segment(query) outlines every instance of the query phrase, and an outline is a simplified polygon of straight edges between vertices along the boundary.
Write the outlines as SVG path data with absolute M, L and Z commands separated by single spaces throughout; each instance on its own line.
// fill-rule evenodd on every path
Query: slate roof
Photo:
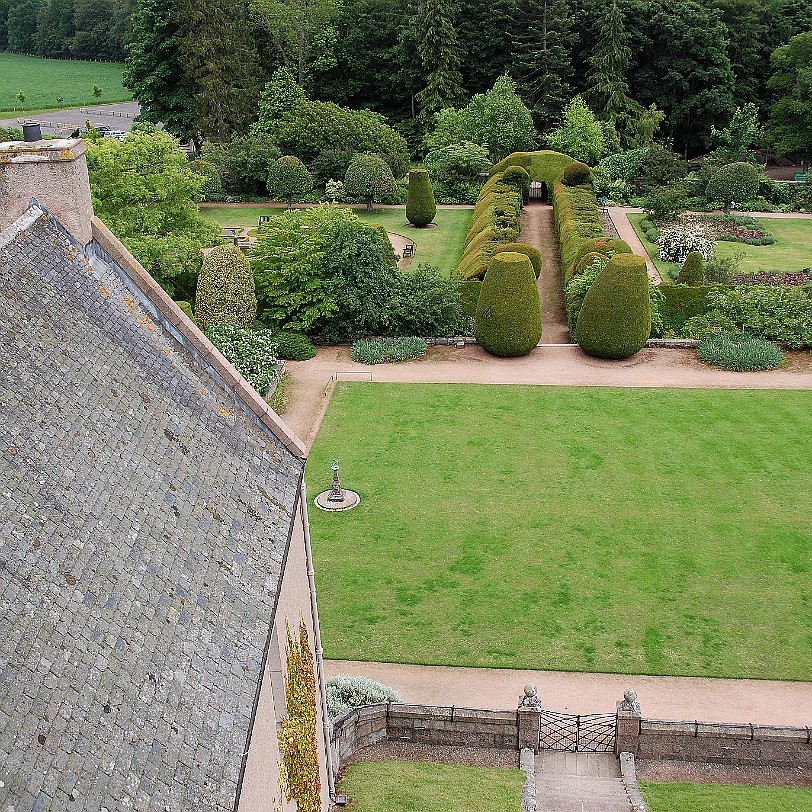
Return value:
M 94 261 L 95 270 L 50 217 L 35 208 L 0 240 L 0 781 L 0 806 L 18 811 L 233 810 L 303 465 L 176 341 L 116 270 Z

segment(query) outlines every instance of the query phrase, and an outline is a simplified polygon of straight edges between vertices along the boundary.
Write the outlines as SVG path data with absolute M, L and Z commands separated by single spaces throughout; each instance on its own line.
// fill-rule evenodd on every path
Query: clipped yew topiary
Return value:
M 523 203 L 527 204 L 529 200 L 529 196 L 531 180 L 529 175 L 526 169 L 520 166 L 509 166 L 502 174 L 502 183 L 509 184 L 515 186 L 522 194 Z
M 526 355 L 538 344 L 542 333 L 540 302 L 536 281 L 529 258 L 525 255 L 515 252 L 504 252 L 492 258 L 481 289 L 475 319 L 474 334 L 480 345 L 491 354 L 501 357 L 514 357 Z
M 683 264 L 676 281 L 679 284 L 695 286 L 704 284 L 705 276 L 704 260 L 700 251 L 692 251 L 687 256 Z
M 561 182 L 565 185 L 570 187 L 591 184 L 593 179 L 591 169 L 585 163 L 578 161 L 573 161 L 565 166 L 562 172 L 561 178 Z
M 534 247 L 524 243 L 507 243 L 497 247 L 493 252 L 494 256 L 505 251 L 525 254 L 530 260 L 536 279 L 540 276 L 542 268 L 542 258 L 539 250 Z
M 633 355 L 643 347 L 651 332 L 651 311 L 648 274 L 644 258 L 632 254 L 616 254 L 606 264 L 590 287 L 584 299 L 576 324 L 576 341 L 587 354 L 595 357 L 611 359 L 624 359 Z
M 248 261 L 240 249 L 229 243 L 214 247 L 205 257 L 198 277 L 194 311 L 195 320 L 203 331 L 215 324 L 229 323 L 241 327 L 249 327 L 256 318 L 257 306 L 254 278 Z
M 409 173 L 409 183 L 406 207 L 406 217 L 409 223 L 419 228 L 427 227 L 433 220 L 436 214 L 436 205 L 432 186 L 428 171 L 424 169 L 412 169 Z
M 463 282 L 459 283 L 460 301 L 463 316 L 468 317 L 475 317 L 482 286 L 482 281 L 478 279 L 470 279 Z

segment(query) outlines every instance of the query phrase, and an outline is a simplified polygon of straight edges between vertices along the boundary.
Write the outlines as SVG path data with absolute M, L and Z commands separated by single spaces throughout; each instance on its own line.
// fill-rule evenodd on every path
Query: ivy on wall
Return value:
M 316 685 L 313 654 L 309 645 L 307 629 L 303 620 L 299 624 L 298 636 L 296 640 L 287 623 L 287 663 L 286 698 L 288 717 L 282 721 L 280 744 L 284 767 L 287 800 L 296 800 L 299 812 L 320 812 L 320 783 L 316 729 Z

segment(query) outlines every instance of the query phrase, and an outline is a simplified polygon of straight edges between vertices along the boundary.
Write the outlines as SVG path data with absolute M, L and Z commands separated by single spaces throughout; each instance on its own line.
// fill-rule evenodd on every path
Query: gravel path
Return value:
M 570 340 L 563 294 L 560 255 L 553 219 L 553 212 L 551 204 L 532 202 L 523 209 L 521 217 L 521 241 L 539 249 L 542 256 L 542 270 L 538 283 L 541 302 L 543 330 L 542 340 L 543 344 L 569 344 Z

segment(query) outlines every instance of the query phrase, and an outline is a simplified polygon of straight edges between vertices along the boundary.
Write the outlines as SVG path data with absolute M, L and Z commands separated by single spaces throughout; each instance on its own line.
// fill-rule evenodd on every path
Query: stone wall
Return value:
M 359 749 L 386 741 L 413 742 L 430 745 L 448 745 L 464 747 L 491 748 L 516 750 L 518 745 L 517 713 L 513 711 L 501 711 L 415 705 L 378 704 L 348 711 L 334 722 L 333 740 L 336 756 L 336 767 L 345 762 Z
M 812 768 L 812 731 L 808 728 L 787 728 L 746 725 L 716 724 L 698 722 L 641 720 L 635 755 L 638 759 L 684 761 L 740 766 L 771 766 Z

